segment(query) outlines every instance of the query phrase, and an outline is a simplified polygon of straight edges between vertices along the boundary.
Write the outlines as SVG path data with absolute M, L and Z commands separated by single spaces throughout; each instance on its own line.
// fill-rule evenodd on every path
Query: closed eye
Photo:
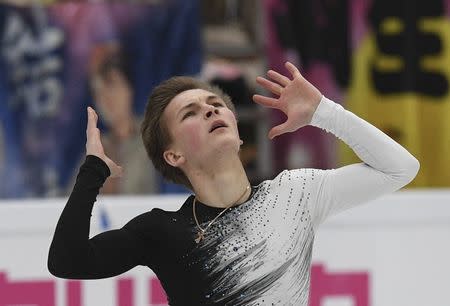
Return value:
M 183 120 L 188 117 L 196 114 L 195 113 L 194 111 L 190 111 L 186 113 L 182 118 L 182 120 Z M 222 107 L 226 106 L 223 103 L 219 102 L 215 102 L 211 105 L 215 106 Z
M 182 120 L 183 120 L 188 117 L 195 114 L 195 112 L 194 111 L 190 111 L 188 112 L 183 116 Z

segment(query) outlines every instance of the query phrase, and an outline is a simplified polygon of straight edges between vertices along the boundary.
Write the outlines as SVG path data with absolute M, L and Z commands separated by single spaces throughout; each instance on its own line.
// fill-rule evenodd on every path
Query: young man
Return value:
M 168 179 L 188 186 L 193 192 L 178 211 L 171 212 L 156 208 L 133 219 L 120 229 L 108 231 L 89 239 L 89 226 L 92 207 L 100 188 L 108 176 L 118 177 L 123 170 L 104 154 L 96 124 L 97 116 L 90 108 L 87 132 L 87 159 L 80 169 L 77 181 L 59 220 L 49 252 L 48 267 L 51 273 L 58 277 L 81 279 L 97 279 L 118 275 L 138 265 L 148 266 L 156 273 L 167 294 L 170 305 L 308 305 L 309 273 L 314 235 L 319 225 L 326 217 L 379 196 L 399 189 L 409 183 L 417 174 L 420 163 L 401 146 L 379 130 L 325 97 L 301 75 L 294 65 L 285 63 L 293 77 L 287 77 L 273 71 L 267 72 L 271 80 L 259 77 L 258 83 L 275 94 L 276 98 L 254 95 L 254 101 L 265 106 L 279 109 L 287 115 L 287 121 L 269 131 L 269 139 L 309 124 L 333 133 L 351 147 L 364 162 L 330 170 L 308 169 L 284 170 L 274 178 L 251 187 L 238 156 L 240 141 L 233 106 L 225 95 L 191 78 L 173 78 L 163 83 L 154 90 L 148 104 L 142 127 L 142 137 L 149 156 L 157 169 Z

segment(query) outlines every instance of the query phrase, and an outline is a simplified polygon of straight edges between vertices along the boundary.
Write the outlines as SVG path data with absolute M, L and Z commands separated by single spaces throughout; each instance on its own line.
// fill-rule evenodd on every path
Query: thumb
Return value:
M 91 131 L 97 127 L 97 121 L 98 117 L 94 109 L 89 106 L 87 109 L 88 117 L 87 130 L 90 131 Z
M 110 165 L 107 165 L 110 167 L 111 175 L 112 178 L 119 178 L 123 176 L 124 172 L 123 168 L 120 166 L 119 166 L 110 160 Z
M 287 121 L 283 123 L 272 128 L 269 132 L 269 133 L 268 137 L 271 139 L 285 133 L 289 131 L 289 122 Z

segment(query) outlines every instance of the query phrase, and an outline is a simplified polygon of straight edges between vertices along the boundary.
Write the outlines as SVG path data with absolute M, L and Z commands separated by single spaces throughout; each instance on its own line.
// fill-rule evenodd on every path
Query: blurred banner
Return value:
M 314 242 L 310 306 L 437 306 L 450 305 L 448 286 L 450 282 L 450 245 L 447 240 L 450 234 L 450 191 L 406 191 L 392 194 L 340 214 L 328 220 L 319 228 Z M 0 202 L 0 306 L 15 305 L 58 306 L 90 306 L 107 305 L 127 306 L 166 305 L 165 292 L 155 274 L 148 267 L 140 266 L 113 278 L 80 281 L 60 279 L 52 276 L 47 269 L 48 251 L 58 218 L 65 203 L 65 199 L 6 201 Z M 90 238 L 106 230 L 120 228 L 132 218 L 155 207 L 170 211 L 177 210 L 187 195 L 173 196 L 129 197 L 99 197 L 92 212 Z M 103 220 L 105 211 L 110 223 L 105 227 Z
M 0 1 L 0 182 L 0 198 L 54 196 L 65 195 L 70 189 L 84 155 L 86 120 L 86 107 L 91 104 L 100 114 L 100 126 L 106 137 L 105 141 L 114 152 L 109 153 L 118 158 L 128 156 L 128 160 L 118 162 L 126 165 L 135 162 L 127 168 L 141 169 L 149 174 L 153 169 L 143 166 L 143 160 L 150 165 L 139 139 L 138 124 L 150 92 L 155 85 L 173 75 L 194 75 L 200 72 L 202 57 L 198 0 L 169 0 L 161 1 L 44 1 L 52 4 L 43 4 L 39 1 Z M 128 193 L 157 192 L 160 188 L 158 179 L 154 177 L 141 189 L 127 189 L 128 182 L 107 189 Z M 117 125 L 123 122 L 133 122 L 132 134 L 128 135 L 128 146 L 119 143 L 116 131 L 125 129 Z M 126 149 L 133 151 L 135 155 L 127 155 Z
M 267 52 L 270 67 L 288 73 L 283 66 L 285 60 L 295 61 L 301 68 L 301 72 L 326 95 L 376 126 L 404 146 L 421 161 L 421 170 L 411 186 L 450 187 L 450 95 L 449 90 L 450 68 L 450 0 L 423 1 L 419 0 L 403 0 L 399 1 L 379 0 L 362 1 L 358 0 L 328 1 L 294 0 L 264 0 L 267 29 Z M 315 167 L 326 168 L 360 161 L 346 145 L 339 143 L 333 151 L 334 138 L 307 126 L 294 134 L 283 136 L 276 140 L 280 145 L 274 146 L 276 156 L 280 157 L 277 164 L 278 169 L 289 167 Z M 284 120 L 279 113 L 273 113 L 275 122 Z M 339 160 L 334 158 L 339 151 Z M 298 158 L 299 153 L 304 157 Z

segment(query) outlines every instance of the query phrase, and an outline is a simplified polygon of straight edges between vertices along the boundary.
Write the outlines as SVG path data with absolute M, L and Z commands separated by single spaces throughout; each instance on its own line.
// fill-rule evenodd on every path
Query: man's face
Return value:
M 166 123 L 172 137 L 172 142 L 168 151 L 178 152 L 183 155 L 186 161 L 193 163 L 198 163 L 209 160 L 212 154 L 218 154 L 222 152 L 239 152 L 240 142 L 236 119 L 234 113 L 229 109 L 221 98 L 210 92 L 202 89 L 191 89 L 183 92 L 177 95 L 168 105 L 164 111 L 163 115 L 163 119 Z

